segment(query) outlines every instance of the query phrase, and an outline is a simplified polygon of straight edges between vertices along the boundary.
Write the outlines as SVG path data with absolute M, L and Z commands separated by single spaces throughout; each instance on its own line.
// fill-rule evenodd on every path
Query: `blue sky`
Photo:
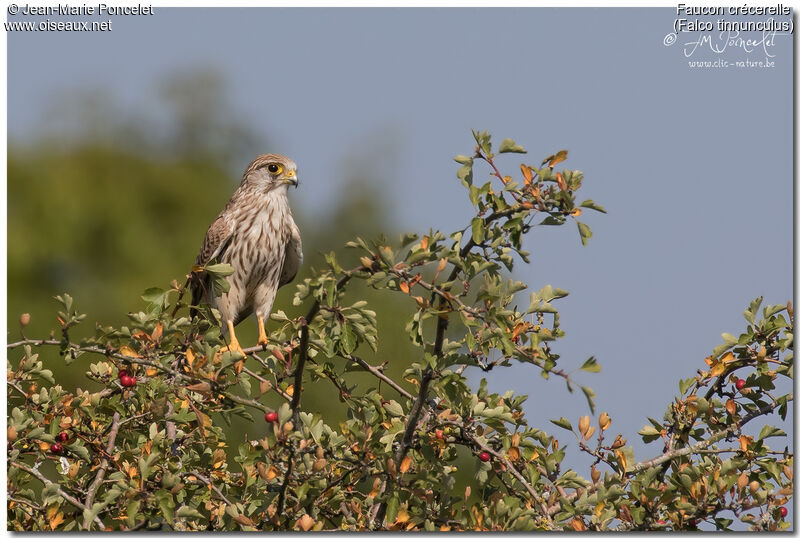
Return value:
M 472 128 L 490 130 L 497 142 L 509 136 L 530 150 L 528 155 L 499 161 L 501 169 L 514 173 L 521 162 L 535 164 L 556 150 L 569 149 L 568 166 L 585 172 L 584 195 L 606 206 L 609 215 L 586 215 L 595 234 L 588 247 L 581 247 L 576 228 L 536 230 L 527 240 L 533 265 L 516 267 L 513 276 L 536 289 L 548 284 L 571 291 L 560 306 L 567 337 L 558 347 L 564 368 L 576 368 L 592 354 L 604 365 L 602 374 L 579 376 L 597 392 L 598 411 L 610 412 L 613 430 L 632 440 L 649 415 L 659 418 L 677 391 L 677 379 L 691 376 L 725 332 L 737 333 L 745 327 L 741 313 L 755 296 L 764 295 L 766 304 L 784 303 L 793 296 L 793 220 L 792 41 L 779 35 L 769 50 L 773 68 L 692 68 L 689 60 L 764 61 L 764 48 L 748 52 L 734 46 L 718 54 L 706 46 L 687 59 L 683 46 L 693 35 L 682 33 L 671 47 L 664 44 L 676 17 L 673 9 L 528 9 L 516 8 L 332 9 L 156 8 L 153 17 L 115 17 L 112 33 L 8 33 L 8 139 L 23 140 L 38 133 L 50 104 L 86 86 L 108 92 L 127 111 L 147 110 L 155 83 L 171 72 L 206 66 L 220 71 L 229 84 L 235 108 L 270 145 L 263 150 L 289 154 L 297 162 L 304 184 L 292 202 L 312 211 L 325 209 L 332 198 L 343 196 L 341 167 L 349 155 L 381 154 L 375 177 L 396 202 L 391 216 L 401 228 L 422 232 L 432 227 L 450 231 L 468 221 L 471 207 L 465 198 L 442 204 L 459 187 L 453 155 L 470 152 Z M 588 411 L 581 394 L 569 395 L 558 381 L 545 383 L 533 368 L 490 372 L 490 389 L 531 394 L 527 407 L 533 423 L 555 432 L 548 420 L 563 415 L 573 420 Z M 636 445 L 637 460 L 659 449 Z

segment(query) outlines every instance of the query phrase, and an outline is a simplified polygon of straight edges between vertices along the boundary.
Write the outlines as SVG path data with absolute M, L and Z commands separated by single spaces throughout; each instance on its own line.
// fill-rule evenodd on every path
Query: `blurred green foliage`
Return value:
M 224 84 L 212 71 L 180 73 L 164 81 L 157 94 L 171 126 L 163 133 L 140 118 L 125 117 L 108 97 L 88 94 L 74 100 L 73 118 L 59 117 L 57 133 L 46 133 L 31 142 L 10 144 L 8 155 L 8 340 L 18 339 L 20 313 L 31 313 L 31 324 L 24 330 L 27 336 L 45 337 L 57 325 L 55 296 L 68 292 L 89 318 L 73 332 L 75 339 L 93 335 L 95 323 L 117 326 L 129 321 L 125 313 L 143 309 L 142 291 L 156 285 L 166 289 L 173 278 L 182 284 L 195 258 L 207 228 L 234 191 L 249 160 L 258 153 L 270 152 L 269 144 L 259 144 L 244 122 L 235 122 Z M 315 178 L 305 176 L 301 187 L 290 195 L 294 213 L 303 237 L 305 261 L 295 283 L 310 275 L 310 268 L 324 266 L 322 253 L 333 250 L 344 264 L 358 265 L 358 256 L 343 244 L 357 234 L 370 239 L 369 231 L 390 231 L 390 209 L 379 188 L 381 180 L 364 172 L 379 168 L 366 157 L 349 158 L 338 172 L 347 194 L 323 213 L 308 211 L 302 202 L 305 189 L 313 189 Z M 402 327 L 412 309 L 399 298 L 360 287 L 353 291 L 367 298 L 379 315 L 381 350 L 390 350 L 395 359 L 386 371 L 398 377 L 408 365 L 403 359 L 413 347 Z M 40 355 L 66 389 L 95 389 L 80 369 L 67 368 L 54 349 L 45 349 Z M 308 392 L 304 403 L 310 410 L 330 412 L 329 399 L 338 396 L 328 385 Z M 279 292 L 275 307 L 293 316 L 302 314 L 291 302 L 293 283 Z M 256 323 L 246 319 L 237 331 L 244 345 L 256 342 Z M 351 379 L 365 388 L 377 384 L 371 375 L 353 372 Z M 254 433 L 263 425 L 236 425 Z M 328 419 L 342 420 L 343 414 Z

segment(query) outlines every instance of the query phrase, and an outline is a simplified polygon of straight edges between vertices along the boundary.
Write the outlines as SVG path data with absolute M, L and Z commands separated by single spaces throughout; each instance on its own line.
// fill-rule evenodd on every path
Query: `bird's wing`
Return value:
M 221 258 L 231 241 L 233 229 L 232 223 L 223 215 L 219 215 L 211 225 L 207 232 L 202 246 L 194 264 L 203 266 L 215 258 Z M 208 288 L 209 284 L 207 275 L 200 273 L 198 277 L 192 279 L 191 287 L 192 289 L 192 305 L 195 306 L 201 302 Z
M 280 277 L 279 287 L 289 283 L 294 279 L 303 260 L 302 243 L 299 230 L 296 224 L 292 223 L 292 232 L 286 247 L 283 265 Z
M 202 246 L 195 263 L 198 265 L 204 265 L 215 258 L 221 258 L 224 251 L 230 243 L 232 237 L 233 227 L 230 221 L 223 215 L 219 215 L 211 225 L 207 232 Z

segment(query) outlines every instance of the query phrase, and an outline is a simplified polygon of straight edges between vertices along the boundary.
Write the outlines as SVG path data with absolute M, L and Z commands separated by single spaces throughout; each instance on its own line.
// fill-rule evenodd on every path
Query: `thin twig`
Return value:
M 290 403 L 294 421 L 298 422 L 299 417 L 298 414 L 302 390 L 303 374 L 305 363 L 308 357 L 308 344 L 309 338 L 308 327 L 318 313 L 321 305 L 319 301 L 315 301 L 310 308 L 303 321 L 299 347 L 299 356 L 297 364 L 295 368 L 292 399 Z M 348 271 L 336 282 L 336 291 L 340 290 L 351 278 L 352 271 Z
M 464 431 L 464 436 L 482 450 L 492 455 L 496 459 L 500 461 L 523 486 L 537 505 L 540 512 L 552 523 L 547 507 L 541 498 L 529 483 L 503 455 Z
M 383 373 L 380 368 L 371 365 L 364 360 L 364 359 L 354 355 L 349 355 L 348 358 L 361 366 L 375 376 L 386 383 L 403 396 L 409 399 L 413 399 L 414 396 L 400 386 L 390 378 Z
M 289 445 L 289 455 L 286 472 L 280 488 L 277 501 L 276 512 L 277 515 L 283 515 L 285 497 L 291 475 L 293 470 L 294 462 L 294 452 L 293 445 Z M 288 524 L 288 519 L 286 519 L 286 520 Z
M 681 449 L 669 451 L 657 457 L 639 463 L 624 472 L 626 476 L 633 476 L 649 468 L 667 463 L 673 459 L 703 451 L 713 444 L 723 439 L 757 417 L 771 413 L 780 404 L 776 402 L 756 410 L 745 416 L 738 422 L 734 423 L 705 440 Z M 561 499 L 561 502 L 574 502 L 578 496 L 576 491 Z M 553 515 L 563 509 L 559 503 L 549 507 L 548 514 Z M 590 495 L 598 486 L 599 482 L 588 487 L 585 492 Z M 786 401 L 793 401 L 793 395 L 789 394 Z
M 224 495 L 212 481 L 199 473 L 195 471 L 192 471 L 187 474 L 195 477 L 203 482 L 212 489 L 223 502 L 230 506 L 234 504 Z
M 98 471 L 93 482 L 87 492 L 85 505 L 90 510 L 93 504 L 95 496 L 99 487 L 103 480 L 107 468 L 109 464 L 108 458 L 112 456 L 116 440 L 120 425 L 120 416 L 119 412 L 115 412 L 112 417 L 112 423 L 109 433 L 108 442 L 106 448 L 106 457 L 103 458 Z M 85 531 L 90 529 L 90 521 L 86 520 L 83 525 Z
M 56 486 L 55 491 L 60 495 L 68 502 L 80 510 L 88 510 L 87 507 L 74 497 L 64 491 L 56 484 L 47 478 L 40 472 L 37 469 L 29 467 L 13 460 L 10 465 L 19 469 L 33 476 L 42 482 L 46 486 Z M 105 526 L 98 516 L 95 515 L 94 519 L 101 530 L 105 530 Z

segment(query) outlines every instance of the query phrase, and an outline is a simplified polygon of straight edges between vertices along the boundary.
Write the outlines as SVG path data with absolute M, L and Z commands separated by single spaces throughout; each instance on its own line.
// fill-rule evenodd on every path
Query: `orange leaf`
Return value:
M 420 245 L 423 250 L 427 250 L 429 242 L 429 239 L 427 235 L 425 237 L 424 235 L 420 242 Z
M 586 526 L 585 525 L 581 519 L 573 518 L 571 522 L 571 527 L 576 531 L 581 532 L 586 530 Z
M 271 389 L 272 385 L 269 381 L 261 381 L 259 385 L 261 395 L 267 392 Z
M 404 523 L 408 521 L 410 517 L 408 513 L 405 509 L 401 508 L 398 512 L 397 517 L 396 515 L 395 523 L 401 524 Z
M 163 325 L 159 322 L 154 329 L 151 335 L 152 340 L 156 342 L 160 342 L 163 332 Z
M 268 480 L 271 480 L 278 476 L 279 473 L 277 468 L 273 465 L 271 465 L 268 469 L 266 475 Z
M 739 440 L 741 446 L 741 450 L 746 452 L 747 451 L 749 446 L 752 442 L 753 441 L 753 437 L 751 436 L 743 435 L 741 436 L 740 436 L 738 440 Z
M 626 470 L 627 466 L 626 458 L 624 453 L 620 450 L 615 450 L 614 452 L 617 457 L 619 463 L 622 468 L 623 472 Z
M 727 400 L 725 404 L 725 408 L 728 414 L 733 416 L 736 412 L 736 404 L 735 402 L 732 398 Z
M 48 524 L 51 530 L 55 530 L 64 520 L 63 513 L 59 511 L 49 518 Z M 57 509 L 59 505 L 54 505 Z M 49 512 L 51 510 L 48 510 L 48 514 Z
M 567 159 L 567 154 L 568 154 L 567 150 L 562 150 L 553 155 L 549 156 L 543 163 L 548 163 L 548 166 L 552 168 L 557 164 Z
M 725 364 L 724 364 L 720 362 L 716 362 L 712 367 L 710 373 L 711 377 L 715 377 L 719 376 L 724 373 L 724 372 L 726 368 Z
M 314 526 L 314 521 L 308 514 L 304 514 L 297 522 L 297 526 L 304 531 L 310 530 Z
M 186 360 L 190 366 L 192 365 L 195 359 L 195 355 L 192 349 L 187 349 L 185 353 L 185 356 Z
M 556 175 L 556 180 L 559 187 L 562 191 L 568 191 L 567 186 L 565 181 L 560 171 Z
M 401 474 L 405 474 L 411 466 L 412 461 L 410 457 L 409 456 L 405 456 L 401 462 L 399 469 L 400 469 Z
M 579 430 L 581 434 L 585 437 L 589 427 L 590 423 L 590 417 L 588 416 L 582 416 L 579 421 Z
M 210 392 L 211 388 L 210 384 L 206 382 L 197 383 L 190 385 L 186 386 L 187 389 L 192 391 L 199 392 Z
M 399 287 L 402 292 L 408 294 L 410 290 L 409 287 L 409 285 L 405 282 L 400 282 Z
M 532 173 L 530 167 L 527 166 L 521 163 L 520 168 L 522 173 L 524 177 L 524 184 L 527 185 L 531 184 L 533 179 Z
M 128 346 L 122 346 L 120 349 L 120 354 L 127 357 L 139 358 L 142 356 L 139 354 L 130 347 Z
M 286 362 L 286 360 L 283 354 L 278 347 L 273 347 L 270 351 L 273 356 L 278 359 L 284 362 Z
M 241 525 L 255 527 L 255 523 L 249 518 L 248 517 L 241 514 L 240 514 L 232 518 Z M 303 529 L 306 530 L 308 529 Z
M 446 266 L 448 261 L 447 258 L 441 258 L 439 262 L 437 268 L 437 276 Z

